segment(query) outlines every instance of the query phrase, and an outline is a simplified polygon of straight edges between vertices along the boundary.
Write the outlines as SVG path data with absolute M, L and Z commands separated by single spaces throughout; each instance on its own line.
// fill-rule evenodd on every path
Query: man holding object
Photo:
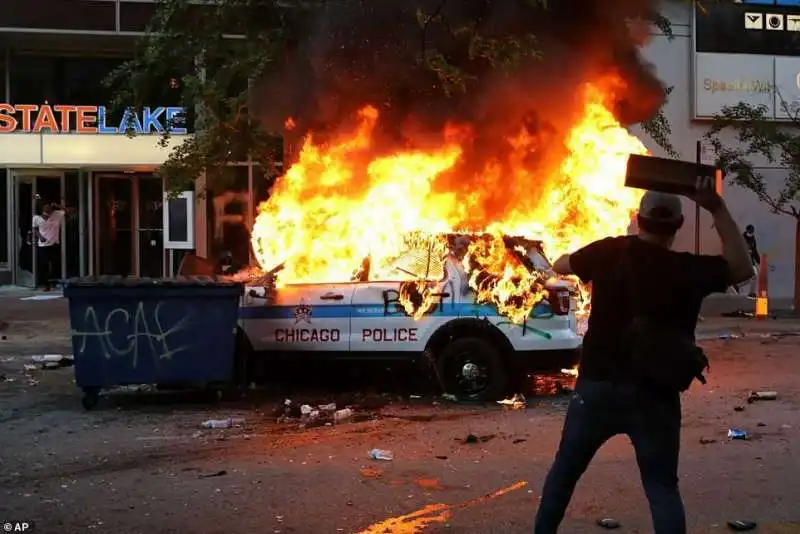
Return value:
M 562 520 L 576 485 L 599 448 L 614 435 L 627 434 L 632 442 L 651 513 L 656 534 L 686 534 L 684 509 L 678 486 L 678 465 L 681 419 L 680 391 L 656 390 L 632 369 L 632 359 L 625 335 L 635 317 L 642 315 L 671 326 L 692 341 L 703 299 L 711 293 L 724 292 L 729 286 L 749 279 L 753 273 L 750 256 L 743 237 L 723 200 L 715 191 L 713 178 L 698 178 L 696 192 L 687 196 L 712 214 L 716 230 L 722 243 L 722 256 L 701 256 L 669 250 L 683 222 L 681 199 L 675 195 L 649 191 L 642 198 L 637 218 L 637 235 L 606 238 L 560 258 L 553 264 L 556 273 L 577 275 L 583 282 L 592 284 L 592 309 L 584 342 L 578 382 L 568 408 L 558 452 L 545 481 L 534 529 L 535 534 L 555 534 Z M 619 275 L 624 253 L 633 275 L 622 283 Z M 647 310 L 632 310 L 640 306 Z
M 66 211 L 62 206 L 56 203 L 44 205 L 41 215 L 34 215 L 32 223 L 37 250 L 37 286 L 46 291 L 51 291 L 53 280 L 61 278 L 61 247 L 60 243 L 61 227 Z

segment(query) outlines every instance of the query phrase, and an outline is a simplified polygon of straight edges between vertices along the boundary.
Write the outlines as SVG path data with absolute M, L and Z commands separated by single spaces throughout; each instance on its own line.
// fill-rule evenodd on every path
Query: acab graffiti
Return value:
M 176 354 L 188 350 L 187 346 L 173 346 L 169 345 L 171 336 L 187 328 L 190 323 L 190 311 L 171 326 L 167 327 L 162 312 L 163 302 L 158 302 L 153 308 L 140 301 L 132 314 L 126 308 L 116 308 L 107 313 L 99 312 L 92 306 L 87 307 L 84 313 L 81 328 L 73 330 L 72 335 L 76 338 L 80 338 L 80 344 L 77 348 L 78 354 L 86 352 L 89 339 L 96 339 L 105 359 L 130 357 L 132 367 L 137 368 L 140 356 L 149 356 L 154 359 L 169 360 Z M 120 332 L 129 332 L 122 336 Z

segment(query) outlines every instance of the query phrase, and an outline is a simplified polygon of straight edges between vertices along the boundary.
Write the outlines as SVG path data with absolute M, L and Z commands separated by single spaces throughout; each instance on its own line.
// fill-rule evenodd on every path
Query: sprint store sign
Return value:
M 695 56 L 695 119 L 711 118 L 720 112 L 726 106 L 733 106 L 742 102 L 755 106 L 766 106 L 767 115 L 778 120 L 800 113 L 800 58 L 757 55 L 735 54 L 703 53 L 698 52 Z

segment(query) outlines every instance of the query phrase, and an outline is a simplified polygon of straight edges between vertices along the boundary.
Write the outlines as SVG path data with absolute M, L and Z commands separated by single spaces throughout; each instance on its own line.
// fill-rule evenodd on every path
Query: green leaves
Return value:
M 800 126 L 796 115 L 787 121 L 779 122 L 768 116 L 766 106 L 754 106 L 743 102 L 733 106 L 724 107 L 714 119 L 711 129 L 705 136 L 713 147 L 717 158 L 717 164 L 723 171 L 730 182 L 751 191 L 775 213 L 780 213 L 800 218 L 800 213 L 795 205 L 800 191 Z M 759 170 L 765 167 L 784 167 L 782 184 L 767 183 L 767 177 Z
M 672 145 L 670 140 L 671 134 L 671 128 L 668 120 L 664 112 L 664 106 L 662 106 L 655 115 L 648 120 L 640 124 L 642 130 L 666 152 L 670 157 L 679 158 L 679 155 Z M 667 87 L 665 90 L 665 103 L 672 91 L 674 87 Z

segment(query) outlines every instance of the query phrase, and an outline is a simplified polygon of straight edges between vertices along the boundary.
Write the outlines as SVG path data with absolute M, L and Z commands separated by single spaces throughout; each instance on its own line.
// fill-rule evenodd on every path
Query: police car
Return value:
M 435 377 L 446 391 L 462 398 L 485 400 L 498 398 L 507 393 L 514 379 L 531 372 L 572 367 L 577 361 L 582 338 L 578 333 L 570 287 L 567 282 L 553 278 L 547 284 L 548 297 L 538 304 L 522 324 L 516 324 L 500 314 L 493 305 L 478 304 L 457 249 L 465 250 L 464 241 L 477 237 L 451 234 L 451 243 L 456 243 L 440 261 L 441 277 L 430 283 L 434 302 L 417 318 L 411 317 L 401 301 L 410 281 L 369 281 L 369 273 L 362 272 L 354 282 L 287 285 L 276 289 L 265 283 L 247 285 L 240 310 L 240 340 L 247 352 L 296 359 L 311 356 L 326 358 L 406 359 L 419 361 L 433 369 Z M 519 254 L 528 268 L 548 272 L 551 267 L 545 256 L 540 243 L 520 238 L 505 238 L 517 240 L 508 245 Z

